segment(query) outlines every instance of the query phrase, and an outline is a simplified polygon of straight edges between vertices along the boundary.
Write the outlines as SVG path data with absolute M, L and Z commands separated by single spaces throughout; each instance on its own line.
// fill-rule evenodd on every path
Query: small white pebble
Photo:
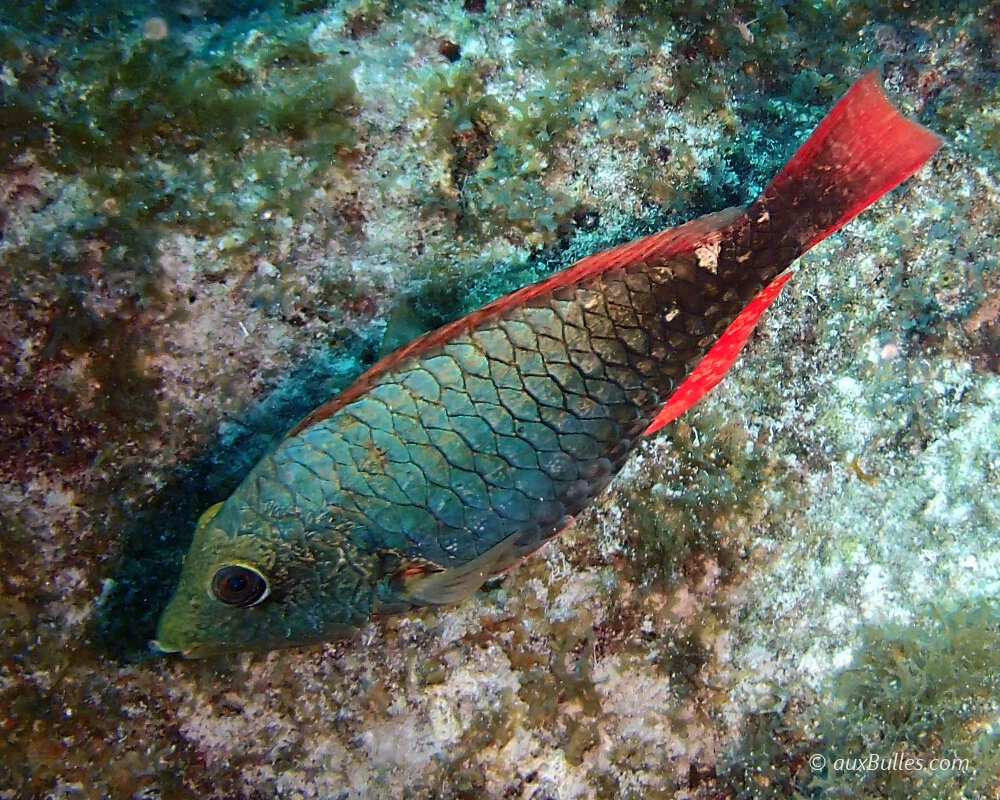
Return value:
M 168 23 L 161 17 L 151 17 L 144 22 L 142 30 L 144 38 L 153 41 L 161 41 L 167 38 L 169 31 Z
M 901 350 L 897 343 L 892 342 L 884 344 L 880 351 L 880 357 L 884 360 L 894 359 L 900 356 Z

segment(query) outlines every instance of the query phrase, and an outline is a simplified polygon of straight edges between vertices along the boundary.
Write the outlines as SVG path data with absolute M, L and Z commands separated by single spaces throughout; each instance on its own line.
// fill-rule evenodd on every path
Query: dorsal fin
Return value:
M 730 208 L 697 218 L 679 226 L 588 256 L 552 276 L 495 300 L 478 310 L 416 339 L 380 360 L 334 399 L 316 409 L 297 424 L 287 435 L 292 436 L 312 425 L 329 417 L 367 391 L 378 377 L 395 367 L 403 360 L 449 340 L 476 327 L 484 320 L 512 308 L 527 304 L 533 299 L 559 288 L 575 284 L 606 271 L 648 261 L 659 261 L 697 248 L 707 236 L 731 225 L 745 212 L 743 208 Z
M 672 395 L 645 431 L 644 435 L 651 434 L 686 411 L 720 382 L 724 375 L 734 363 L 759 319 L 778 295 L 792 273 L 786 272 L 767 285 L 740 313 L 726 329 L 718 340 Z

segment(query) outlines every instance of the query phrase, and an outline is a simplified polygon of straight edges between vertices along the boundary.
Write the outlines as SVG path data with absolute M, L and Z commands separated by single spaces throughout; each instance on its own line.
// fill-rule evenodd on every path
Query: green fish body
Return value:
M 200 519 L 177 589 L 159 623 L 157 647 L 192 655 L 238 649 L 263 649 L 328 640 L 350 634 L 375 615 L 458 601 L 556 536 L 614 477 L 639 439 L 676 417 L 718 382 L 785 281 L 791 261 L 915 171 L 940 146 L 937 137 L 897 114 L 871 73 L 855 85 L 758 199 L 746 208 L 727 210 L 584 259 L 543 282 L 522 289 L 411 343 L 380 361 L 339 396 L 304 419 L 251 472 L 231 496 Z

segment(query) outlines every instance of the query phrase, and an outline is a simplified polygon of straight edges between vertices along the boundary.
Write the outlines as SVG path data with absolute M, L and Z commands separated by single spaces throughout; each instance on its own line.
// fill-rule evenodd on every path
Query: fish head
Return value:
M 347 552 L 350 541 L 348 522 L 342 526 L 343 536 L 332 535 L 329 520 L 324 537 L 315 536 L 298 520 L 280 522 L 242 513 L 232 499 L 208 509 L 198 522 L 190 549 L 185 556 L 178 584 L 158 623 L 156 638 L 150 645 L 157 651 L 196 658 L 230 651 L 265 650 L 332 640 L 351 635 L 369 618 L 371 592 L 363 559 Z

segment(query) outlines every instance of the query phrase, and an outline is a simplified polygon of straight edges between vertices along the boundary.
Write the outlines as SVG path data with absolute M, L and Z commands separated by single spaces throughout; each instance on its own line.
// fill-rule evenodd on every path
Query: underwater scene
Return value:
M 0 800 L 35 798 L 630 798 L 1000 798 L 1000 69 L 1000 3 L 924 1 L 378 0 L 0 1 Z

